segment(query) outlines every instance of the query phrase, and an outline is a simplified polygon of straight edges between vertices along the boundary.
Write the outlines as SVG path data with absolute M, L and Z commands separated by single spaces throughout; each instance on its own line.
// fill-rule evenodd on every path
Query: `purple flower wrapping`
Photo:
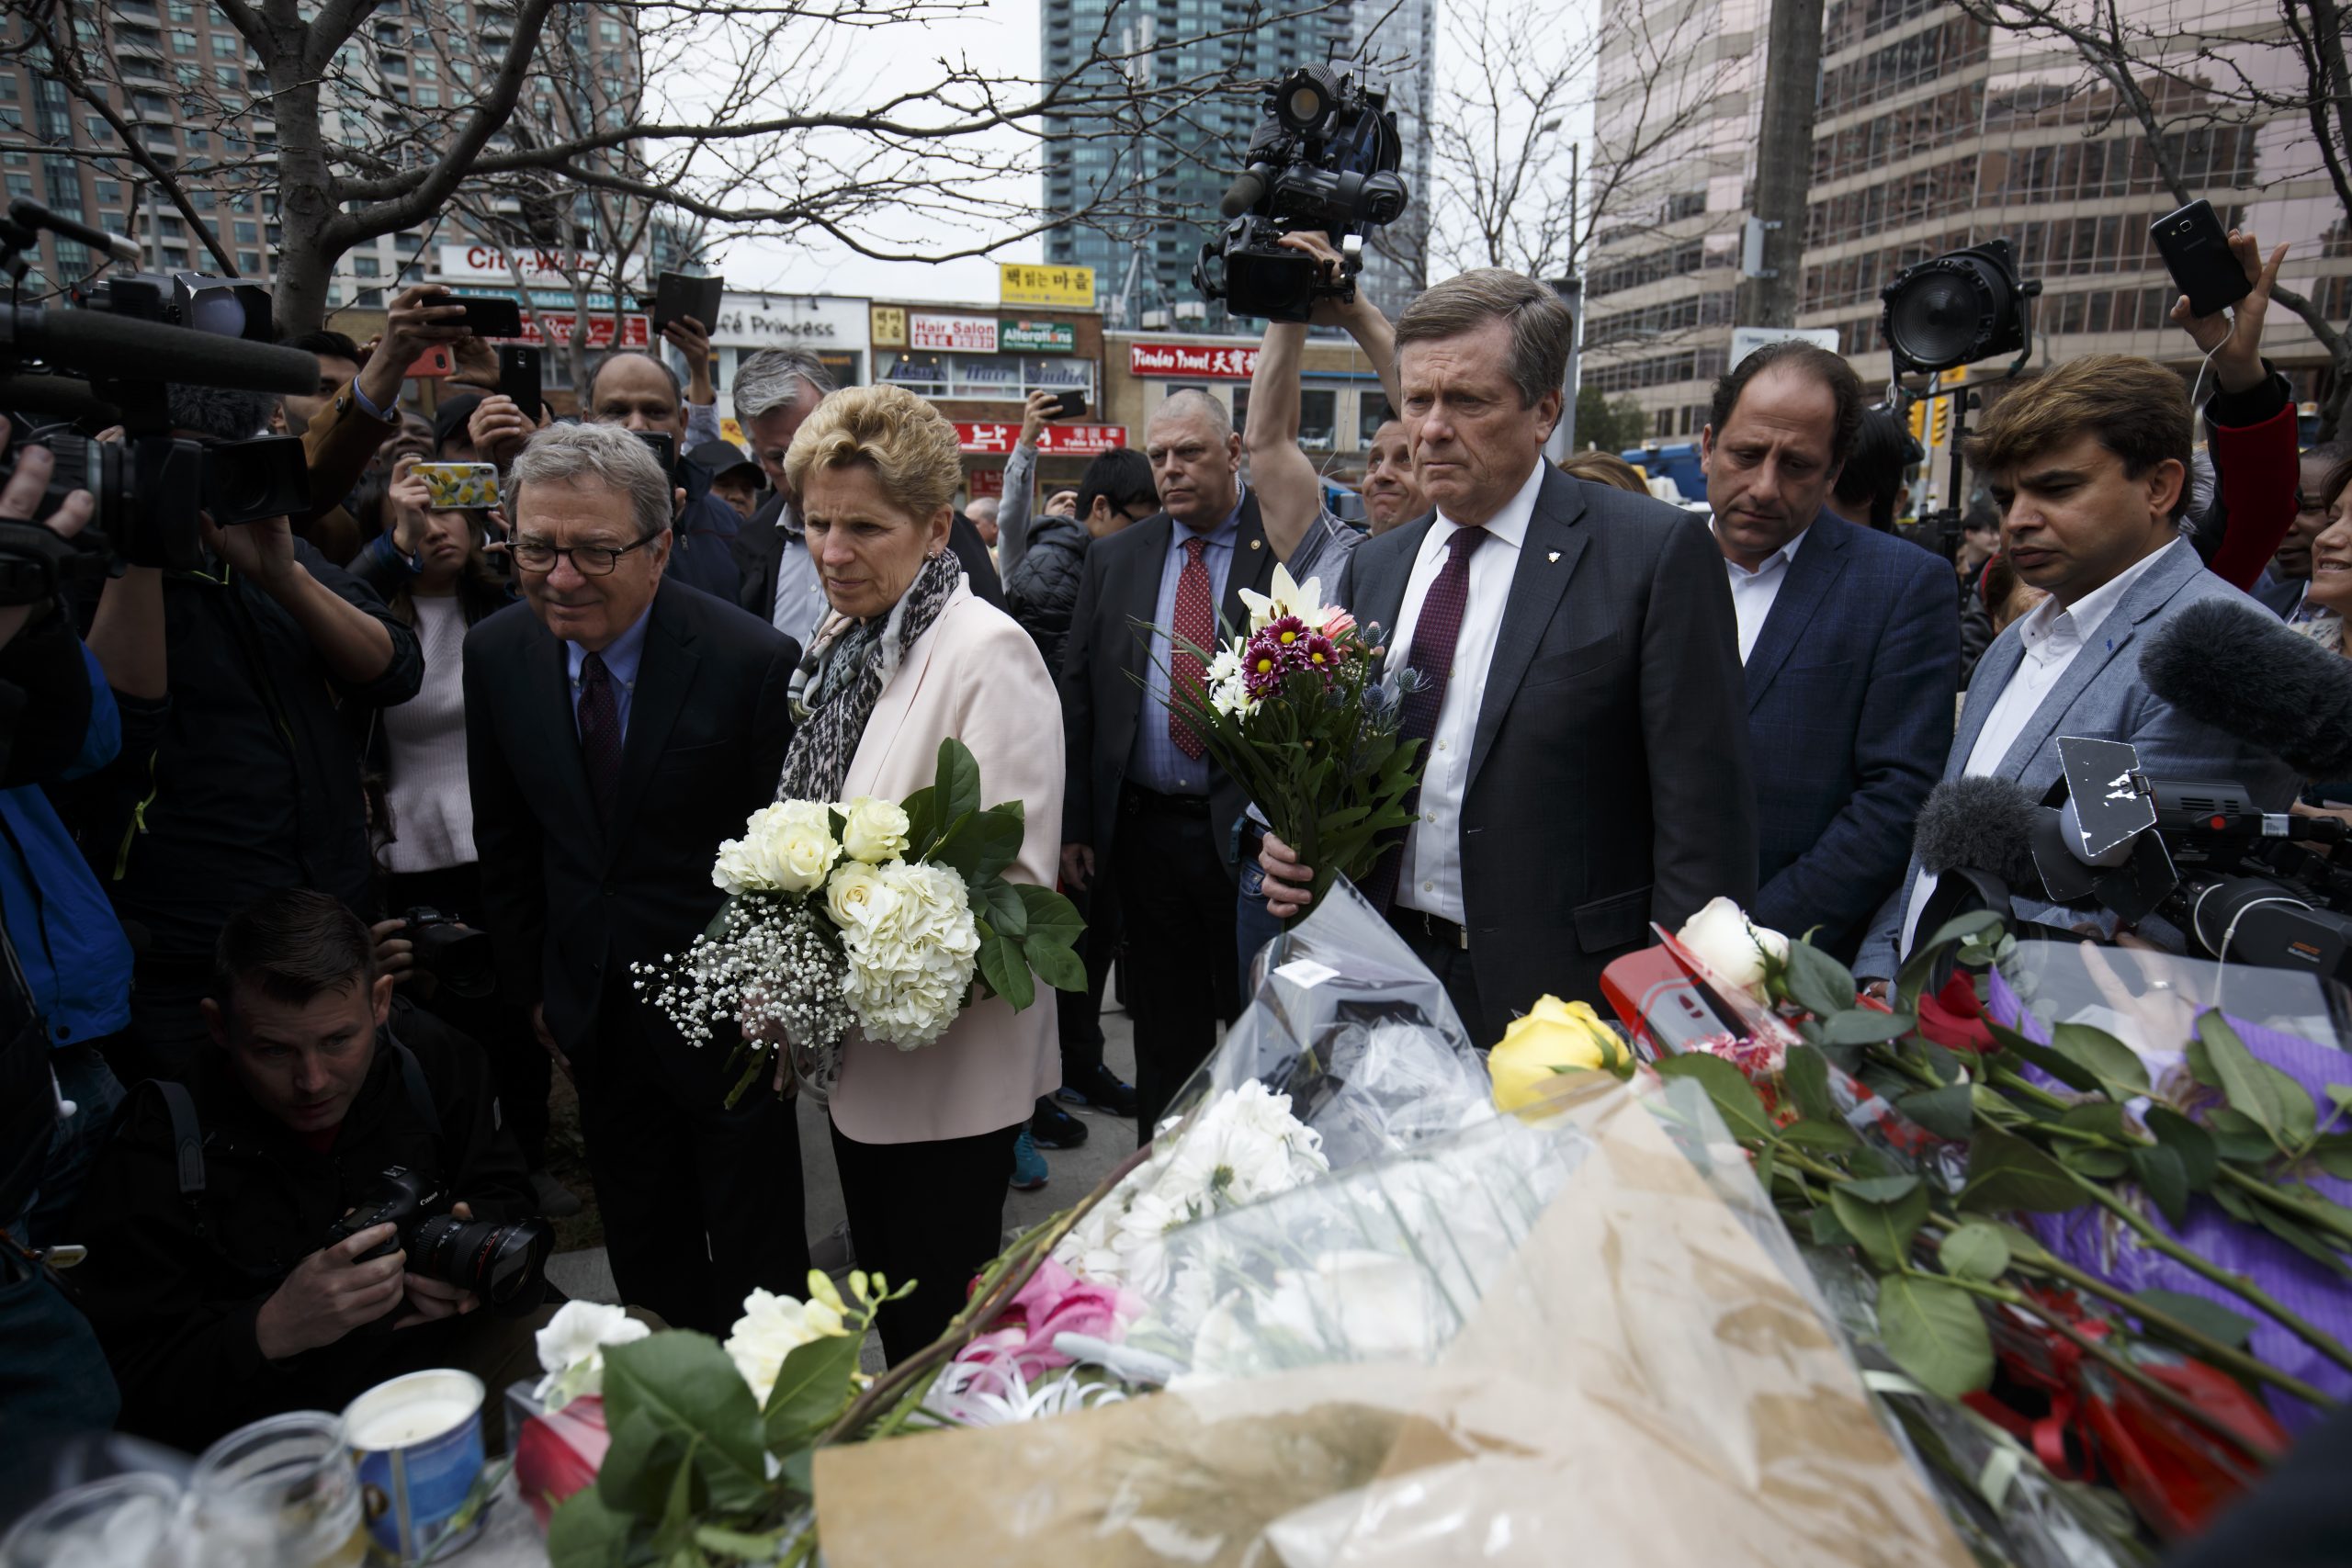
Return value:
M 2066 1213 L 2020 1215 L 2027 1227 L 2052 1254 L 2124 1291 L 2165 1290 L 2207 1299 L 2254 1322 L 2250 1350 L 2257 1359 L 2337 1398 L 2352 1400 L 2352 1376 L 2240 1297 L 2146 1246 L 2136 1234 L 2102 1208 L 2087 1205 Z M 2209 1197 L 2191 1195 L 2186 1224 L 2177 1227 L 2133 1189 L 2124 1190 L 2155 1227 L 2211 1263 L 2249 1279 L 2291 1311 L 2340 1342 L 2352 1343 L 2352 1286 L 2281 1239 L 2233 1219 Z M 2327 1085 L 2352 1076 L 2345 1052 L 2224 1015 L 2255 1057 L 2289 1076 L 2325 1108 Z M 2051 1034 L 1996 969 L 1987 1010 L 1996 1021 L 2045 1044 Z M 2274 1390 L 2265 1390 L 2267 1406 L 2283 1426 L 2296 1434 L 2324 1418 L 2311 1404 Z M 2312 1189 L 2338 1202 L 2352 1202 L 2352 1183 L 2313 1170 L 2298 1173 Z M 2055 1089 L 2060 1087 L 2029 1066 L 2025 1071 Z

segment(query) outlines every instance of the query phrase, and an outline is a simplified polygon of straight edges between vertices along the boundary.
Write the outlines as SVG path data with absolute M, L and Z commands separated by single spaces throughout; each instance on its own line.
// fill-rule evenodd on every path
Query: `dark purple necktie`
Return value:
M 1416 622 L 1407 666 L 1416 676 L 1415 689 L 1401 699 L 1399 739 L 1424 742 L 1418 761 L 1424 773 L 1450 676 L 1467 602 L 1469 568 L 1473 554 L 1488 535 L 1485 526 L 1457 527 L 1448 541 L 1450 555 L 1428 590 Z M 1402 861 L 1403 835 L 1392 841 L 1365 880 L 1362 892 L 1385 913 L 1393 902 Z M 1408 811 L 1418 810 L 1418 786 L 1406 801 Z
M 622 747 L 622 738 L 613 682 L 600 654 L 589 651 L 582 660 L 577 713 L 582 761 L 601 823 L 610 825 L 616 802 Z

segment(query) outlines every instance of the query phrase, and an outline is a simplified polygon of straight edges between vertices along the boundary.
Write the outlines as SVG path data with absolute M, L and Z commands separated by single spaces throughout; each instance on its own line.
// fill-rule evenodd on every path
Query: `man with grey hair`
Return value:
M 582 1132 L 618 1292 L 675 1325 L 723 1335 L 751 1288 L 797 1292 L 808 1268 L 797 1130 L 791 1108 L 763 1080 L 728 1109 L 729 1039 L 692 1046 L 632 988 L 633 966 L 685 950 L 722 900 L 708 876 L 719 842 L 774 796 L 791 728 L 786 689 L 800 649 L 756 616 L 665 578 L 671 543 L 671 484 L 648 447 L 617 425 L 553 425 L 534 434 L 512 465 L 513 556 L 525 602 L 483 619 L 466 637 L 464 682 L 474 830 L 504 993 L 530 1011 L 541 1043 L 579 1089 Z
M 1254 495 L 1239 482 L 1242 446 L 1224 403 L 1199 390 L 1178 390 L 1163 400 L 1146 423 L 1146 446 L 1161 509 L 1157 514 L 1094 542 L 1089 548 L 1061 668 L 1068 775 L 1064 809 L 1062 884 L 1078 892 L 1106 882 L 1121 904 L 1128 942 L 1124 975 L 1135 1025 L 1138 1136 L 1148 1140 L 1171 1096 L 1214 1045 L 1216 1021 L 1234 1017 L 1238 990 L 1236 925 L 1238 829 L 1247 802 L 1242 787 L 1214 764 L 1199 737 L 1166 705 L 1177 684 L 1202 691 L 1204 666 L 1187 648 L 1212 649 L 1221 624 L 1248 625 L 1241 591 L 1267 592 L 1275 564 Z
M 1647 942 L 1652 921 L 1673 930 L 1717 894 L 1747 902 L 1757 885 L 1757 829 L 1736 616 L 1721 558 L 1704 525 L 1663 502 L 1571 479 L 1543 460 L 1543 445 L 1562 412 L 1561 385 L 1575 323 L 1553 290 L 1515 273 L 1482 268 L 1427 289 L 1397 321 L 1398 372 L 1416 476 L 1435 514 L 1366 542 L 1355 553 L 1350 607 L 1359 621 L 1390 629 L 1389 663 L 1419 677 L 1403 702 L 1402 733 L 1425 744 L 1413 821 L 1361 886 L 1445 984 L 1475 1044 L 1489 1046 L 1544 994 L 1599 1003 L 1601 968 Z M 1311 870 L 1271 835 L 1261 851 L 1271 913 L 1284 917 L 1305 907 Z
M 805 544 L 785 476 L 785 457 L 800 425 L 835 385 L 814 352 L 795 347 L 760 350 L 739 363 L 731 393 L 737 421 L 771 487 L 771 494 L 737 536 L 737 561 L 742 582 L 740 603 L 805 648 L 827 607 L 817 567 Z

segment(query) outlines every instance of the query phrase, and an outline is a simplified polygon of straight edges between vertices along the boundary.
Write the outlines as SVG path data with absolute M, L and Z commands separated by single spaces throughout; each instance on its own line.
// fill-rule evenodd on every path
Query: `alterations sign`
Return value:
M 1000 322 L 998 336 L 1000 350 L 1005 353 L 1072 354 L 1076 353 L 1076 330 L 1073 323 L 1018 321 Z

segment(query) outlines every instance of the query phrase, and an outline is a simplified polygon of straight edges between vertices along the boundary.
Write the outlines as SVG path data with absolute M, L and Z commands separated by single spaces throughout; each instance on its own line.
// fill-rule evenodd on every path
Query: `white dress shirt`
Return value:
M 1395 902 L 1460 925 L 1464 921 L 1459 822 L 1476 724 L 1507 601 L 1545 470 L 1540 460 L 1514 496 L 1484 525 L 1491 536 L 1470 558 L 1466 602 L 1434 734 L 1424 753 L 1418 819 L 1407 834 Z M 1421 606 L 1451 552 L 1451 539 L 1460 526 L 1440 510 L 1419 547 L 1402 601 L 1389 656 L 1392 670 L 1407 669 Z
M 1811 524 L 1753 570 L 1724 556 L 1737 622 L 1739 655 L 1744 666 L 1761 633 L 1797 551 L 1811 532 Z
M 1971 751 L 1963 772 L 1969 776 L 1998 776 L 2002 762 L 2043 701 L 2129 591 L 2168 552 L 2193 548 L 2184 538 L 2148 556 L 2068 607 L 2052 597 L 2044 599 L 2018 623 L 2023 657 L 1995 702 Z M 1940 878 L 1921 870 L 1906 911 L 1900 952 L 1907 955 L 1917 937 L 1919 919 Z

